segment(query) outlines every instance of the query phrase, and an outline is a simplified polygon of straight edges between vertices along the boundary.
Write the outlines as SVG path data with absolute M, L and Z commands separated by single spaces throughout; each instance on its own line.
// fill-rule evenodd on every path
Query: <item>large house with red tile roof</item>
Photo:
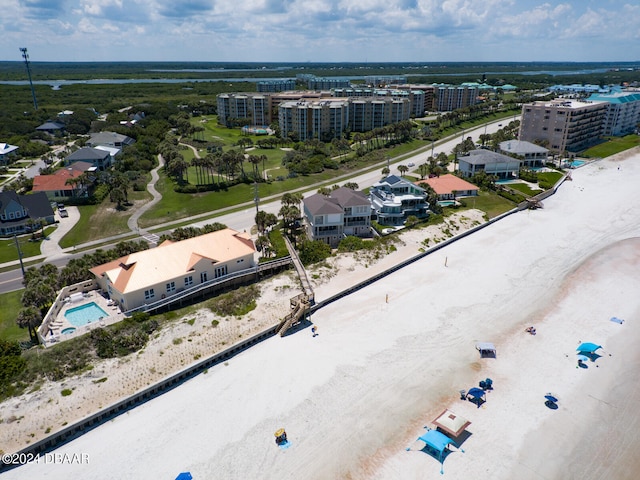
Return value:
M 229 228 L 176 242 L 166 241 L 154 248 L 130 254 L 108 263 L 94 267 L 90 271 L 95 277 L 100 289 L 104 292 L 125 311 L 134 309 L 191 289 L 196 289 L 231 274 L 256 267 L 255 256 L 256 248 L 249 234 L 235 231 Z
M 85 162 L 77 162 L 58 170 L 50 175 L 38 175 L 33 178 L 33 192 L 44 192 L 50 200 L 55 201 L 65 200 L 70 198 L 87 197 L 90 184 L 80 183 L 66 183 L 71 179 L 78 178 L 86 172 L 91 172 L 97 170 L 91 163 Z
M 460 178 L 452 174 L 447 174 L 437 177 L 433 177 L 414 182 L 418 185 L 422 185 L 427 184 L 433 189 L 438 196 L 438 200 L 454 200 L 459 197 L 473 196 L 478 195 L 479 188 L 475 185 Z

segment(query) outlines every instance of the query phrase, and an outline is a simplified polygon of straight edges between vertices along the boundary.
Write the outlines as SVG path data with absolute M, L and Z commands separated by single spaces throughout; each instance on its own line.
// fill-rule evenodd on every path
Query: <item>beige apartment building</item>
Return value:
M 570 152 L 574 153 L 582 151 L 595 144 L 602 134 L 604 122 L 608 107 L 607 102 L 596 102 L 561 99 L 549 101 L 541 101 L 523 105 L 519 136 L 519 140 L 534 142 L 545 142 L 548 149 L 557 153 Z

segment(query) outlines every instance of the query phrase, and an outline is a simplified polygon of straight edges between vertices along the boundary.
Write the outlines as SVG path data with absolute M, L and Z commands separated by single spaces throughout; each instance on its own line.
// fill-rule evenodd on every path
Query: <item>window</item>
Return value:
M 147 289 L 149 290 L 145 290 L 144 294 L 145 298 L 145 300 L 153 299 L 155 296 L 154 289 Z
M 184 278 L 184 285 L 185 287 L 189 287 L 193 285 L 193 277 L 191 276 L 189 276 Z
M 200 279 L 201 283 L 207 282 L 208 278 L 207 272 L 202 272 L 200 275 Z
M 240 263 L 244 262 L 244 259 L 239 259 L 235 262 Z
M 166 289 L 167 293 L 170 293 L 175 292 L 176 289 L 174 280 L 173 281 L 166 284 Z
M 227 270 L 227 266 L 225 265 L 218 267 L 215 268 L 215 278 L 218 278 L 222 276 L 227 275 L 228 271 Z

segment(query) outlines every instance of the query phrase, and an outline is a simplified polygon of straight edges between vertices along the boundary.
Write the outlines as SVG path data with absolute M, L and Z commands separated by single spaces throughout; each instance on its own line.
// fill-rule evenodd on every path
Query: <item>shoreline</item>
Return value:
M 435 415 L 448 408 L 472 421 L 462 453 L 454 452 L 444 461 L 444 472 L 454 478 L 481 472 L 495 478 L 556 478 L 555 473 L 589 466 L 579 457 L 606 459 L 593 479 L 613 473 L 612 458 L 632 458 L 635 445 L 635 411 L 640 391 L 622 376 L 638 356 L 629 354 L 640 339 L 637 267 L 640 263 L 640 214 L 633 181 L 619 182 L 640 174 L 640 154 L 619 165 L 614 157 L 576 170 L 572 180 L 545 202 L 545 209 L 515 214 L 415 263 L 315 313 L 311 319 L 319 328 L 318 338 L 303 330 L 283 338 L 272 338 L 218 367 L 58 448 L 61 453 L 91 453 L 91 465 L 57 465 L 46 470 L 52 479 L 81 474 L 85 478 L 133 478 L 140 475 L 166 477 L 190 470 L 195 478 L 330 478 L 369 479 L 440 478 L 440 465 L 436 459 L 420 451 L 405 452 Z M 586 369 L 576 369 L 575 349 L 580 340 L 601 343 L 607 353 Z M 495 385 L 482 409 L 459 399 L 458 393 L 489 376 Z M 6 478 L 40 477 L 45 473 L 43 465 L 30 465 L 7 472 Z M 499 351 L 496 359 L 480 359 L 473 345 L 480 341 L 493 341 Z M 593 451 L 587 451 L 583 433 L 607 419 L 604 438 L 591 440 Z M 273 431 L 285 426 L 293 447 L 283 452 L 273 445 Z M 599 412 L 610 393 L 628 415 L 620 418 L 618 410 Z M 560 396 L 559 410 L 546 409 L 543 396 L 549 390 Z M 523 332 L 532 323 L 538 330 L 536 337 Z M 622 325 L 609 321 L 611 315 L 626 319 Z M 340 283 L 330 278 L 324 285 Z M 616 457 L 601 455 L 613 451 Z

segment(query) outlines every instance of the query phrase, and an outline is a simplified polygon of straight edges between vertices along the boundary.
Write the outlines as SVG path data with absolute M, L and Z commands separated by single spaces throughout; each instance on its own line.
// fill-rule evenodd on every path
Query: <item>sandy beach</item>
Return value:
M 462 478 L 471 474 L 493 479 L 636 478 L 640 395 L 639 378 L 640 302 L 640 208 L 635 180 L 640 174 L 640 153 L 636 151 L 584 166 L 555 195 L 545 200 L 543 209 L 520 212 L 455 243 L 312 315 L 320 333 L 314 338 L 309 329 L 268 340 L 174 389 L 64 445 L 55 452 L 88 456 L 82 464 L 32 464 L 1 474 L 2 479 L 83 477 L 87 479 L 174 478 L 182 471 L 190 471 L 195 479 L 339 479 L 440 479 L 442 466 L 415 441 L 445 407 L 471 420 L 460 451 L 454 447 L 443 463 L 444 477 Z M 317 272 L 316 299 L 322 299 L 400 257 L 394 253 L 371 265 L 366 259 L 336 264 L 324 274 Z M 460 399 L 459 390 L 471 388 L 489 376 L 495 384 L 481 408 Z M 601 344 L 600 357 L 581 368 L 577 365 L 576 348 L 582 341 Z M 185 338 L 194 332 L 192 344 L 206 347 L 209 337 L 201 332 L 209 318 L 176 327 Z M 497 358 L 480 358 L 474 344 L 486 341 L 496 344 Z M 273 431 L 285 427 L 292 447 L 283 451 L 274 444 Z M 421 238 L 413 232 L 403 238 L 405 254 L 421 249 Z M 544 394 L 551 391 L 560 399 L 556 411 L 545 407 Z M 256 312 L 254 326 L 260 325 L 262 315 L 278 315 L 275 304 Z M 21 412 L 25 404 L 0 405 L 4 422 L 12 411 Z M 288 297 L 294 281 L 284 279 L 277 294 Z M 141 356 L 162 362 L 151 344 Z M 81 391 L 54 400 L 59 411 L 69 407 L 63 403 Z M 43 405 L 52 392 L 45 389 L 35 405 Z M 538 331 L 534 337 L 523 330 L 532 324 Z M 33 413 L 42 422 L 59 421 Z M 614 316 L 625 320 L 621 325 L 610 320 Z M 197 352 L 184 353 L 185 363 Z M 110 380 L 91 390 L 106 388 Z

